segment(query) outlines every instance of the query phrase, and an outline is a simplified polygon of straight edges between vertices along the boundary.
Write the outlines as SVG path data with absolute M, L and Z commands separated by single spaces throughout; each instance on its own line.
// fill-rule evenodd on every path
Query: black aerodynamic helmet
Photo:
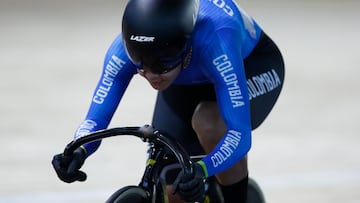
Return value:
M 189 50 L 190 46 L 188 42 L 194 28 L 198 13 L 199 7 L 199 0 L 129 0 L 124 11 L 122 23 L 122 32 L 123 42 L 128 55 L 134 64 L 138 65 L 140 68 L 144 65 L 150 68 L 153 73 L 163 73 L 169 71 L 181 64 Z

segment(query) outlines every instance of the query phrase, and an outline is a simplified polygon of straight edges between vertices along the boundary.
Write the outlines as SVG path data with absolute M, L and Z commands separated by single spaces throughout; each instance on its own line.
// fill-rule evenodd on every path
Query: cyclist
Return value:
M 276 45 L 252 17 L 251 17 L 232 0 L 129 0 L 125 8 L 122 21 L 122 31 L 111 45 L 106 54 L 103 71 L 93 96 L 90 108 L 85 119 L 75 133 L 75 139 L 93 131 L 103 129 L 107 127 L 132 77 L 137 74 L 145 78 L 158 93 L 154 111 L 152 125 L 173 136 L 186 148 L 190 155 L 205 153 L 205 157 L 194 164 L 194 177 L 186 177 L 180 172 L 176 181 L 176 190 L 185 201 L 200 201 L 203 197 L 203 181 L 206 177 L 215 176 L 219 183 L 226 202 L 246 202 L 248 179 L 247 154 L 251 147 L 251 132 L 263 122 L 275 104 L 282 89 L 284 77 L 284 63 L 281 53 Z M 97 150 L 101 141 L 97 141 L 83 146 L 71 157 L 64 158 L 61 154 L 55 155 L 52 163 L 60 179 L 66 182 L 82 181 L 86 180 L 86 174 L 79 170 L 86 158 Z

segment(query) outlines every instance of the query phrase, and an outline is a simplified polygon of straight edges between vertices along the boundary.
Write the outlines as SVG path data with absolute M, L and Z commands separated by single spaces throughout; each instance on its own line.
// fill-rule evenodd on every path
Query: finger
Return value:
M 190 181 L 185 183 L 179 183 L 179 188 L 181 188 L 181 190 L 188 191 L 188 190 L 192 190 L 197 187 L 198 187 L 199 182 L 195 180 Z
M 59 179 L 64 181 L 66 178 L 66 174 L 67 176 L 66 171 L 66 170 L 59 168 L 56 170 L 55 171 L 56 173 L 59 178 Z
M 60 166 L 61 160 L 61 155 L 59 154 L 57 155 L 56 155 L 53 157 L 52 164 L 55 169 L 61 168 L 61 164 Z
M 84 182 L 87 178 L 86 172 L 85 174 L 83 171 L 78 171 L 76 177 L 77 175 L 77 181 Z
M 82 164 L 78 157 L 75 154 L 74 156 L 68 167 L 67 172 L 69 174 L 76 174 L 80 168 Z
M 198 190 L 194 190 L 196 189 L 187 191 L 179 190 L 179 193 L 184 196 L 191 197 L 189 196 L 194 196 L 198 194 L 199 194 L 200 191 Z
M 181 181 L 182 173 L 181 171 L 176 178 L 173 184 L 173 189 L 172 193 L 173 195 L 176 194 L 177 190 L 178 190 L 180 181 Z
M 175 181 L 173 185 L 173 189 L 172 193 L 174 196 L 179 189 L 179 181 Z
M 66 173 L 66 168 L 62 167 L 62 156 L 63 155 L 59 154 L 53 157 L 52 163 L 53 167 L 55 170 L 55 171 L 60 179 L 62 179 Z

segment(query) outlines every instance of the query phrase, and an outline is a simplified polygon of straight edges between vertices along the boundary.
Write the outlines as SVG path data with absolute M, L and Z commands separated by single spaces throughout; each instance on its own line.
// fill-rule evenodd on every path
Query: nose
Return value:
M 150 72 L 152 71 L 148 71 L 145 73 L 146 77 L 150 80 L 159 80 L 161 77 L 161 75 L 156 73 Z

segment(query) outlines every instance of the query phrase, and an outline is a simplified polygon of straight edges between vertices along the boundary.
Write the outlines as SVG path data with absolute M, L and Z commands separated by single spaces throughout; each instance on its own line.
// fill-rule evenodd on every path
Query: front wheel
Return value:
M 146 203 L 150 202 L 149 194 L 142 188 L 138 186 L 127 186 L 118 190 L 112 195 L 110 197 L 106 202 L 107 203 Z
M 260 187 L 254 179 L 250 178 L 249 177 L 248 186 L 247 203 L 265 203 L 265 200 L 264 195 Z

